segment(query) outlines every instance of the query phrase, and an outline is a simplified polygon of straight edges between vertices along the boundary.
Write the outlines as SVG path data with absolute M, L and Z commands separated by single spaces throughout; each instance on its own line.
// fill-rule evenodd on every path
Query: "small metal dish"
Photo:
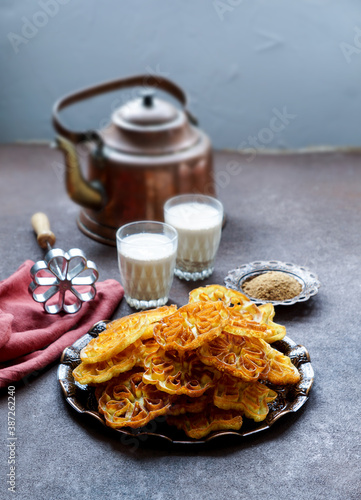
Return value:
M 320 286 L 320 282 L 317 276 L 305 267 L 301 267 L 294 264 L 277 261 L 256 261 L 254 262 L 242 265 L 237 268 L 230 271 L 224 280 L 227 287 L 241 292 L 257 304 L 261 304 L 270 303 L 274 305 L 291 305 L 300 302 L 306 301 L 312 296 L 317 294 Z M 243 285 L 248 279 L 270 271 L 280 271 L 292 276 L 301 284 L 302 288 L 301 293 L 293 298 L 281 301 L 272 301 L 262 300 L 249 296 L 243 289 Z

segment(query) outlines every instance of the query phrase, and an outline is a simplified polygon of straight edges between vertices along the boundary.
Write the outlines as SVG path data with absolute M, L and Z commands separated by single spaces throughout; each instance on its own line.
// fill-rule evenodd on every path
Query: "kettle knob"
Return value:
M 143 106 L 149 108 L 153 106 L 154 98 L 155 94 L 154 90 L 150 89 L 145 89 L 141 91 L 141 94 Z

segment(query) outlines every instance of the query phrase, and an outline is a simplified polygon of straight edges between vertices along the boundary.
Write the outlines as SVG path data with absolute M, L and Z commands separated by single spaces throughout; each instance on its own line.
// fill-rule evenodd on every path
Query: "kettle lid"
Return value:
M 110 147 L 124 153 L 142 155 L 158 155 L 174 153 L 190 148 L 200 140 L 200 133 L 198 129 L 190 124 L 188 116 L 183 109 L 179 109 L 170 103 L 155 96 L 155 92 L 151 89 L 147 90 L 144 89 L 139 97 L 128 102 L 113 112 L 110 125 L 104 129 L 100 133 L 105 144 Z
M 116 110 L 113 116 L 113 121 L 119 126 L 126 124 L 140 125 L 145 127 L 150 126 L 155 126 L 164 125 L 173 121 L 177 118 L 179 111 L 171 104 L 165 101 L 155 97 L 155 94 L 153 90 L 145 90 L 141 92 L 141 97 L 133 100 Z

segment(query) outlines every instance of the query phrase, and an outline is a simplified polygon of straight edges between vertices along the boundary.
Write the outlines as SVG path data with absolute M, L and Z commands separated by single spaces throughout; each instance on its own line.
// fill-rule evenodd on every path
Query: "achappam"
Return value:
M 195 302 L 184 306 L 180 308 L 174 313 L 162 319 L 155 325 L 153 333 L 156 340 L 165 350 L 175 349 L 179 351 L 185 351 L 195 349 L 204 343 L 217 337 L 222 331 L 229 317 L 229 313 L 222 302 L 208 302 Z
M 157 322 L 166 316 L 174 313 L 177 308 L 174 304 L 171 306 L 165 306 L 150 310 L 138 312 L 133 314 L 111 322 L 108 324 L 105 331 L 99 334 L 97 338 L 92 339 L 86 347 L 81 351 L 81 360 L 86 363 L 93 363 L 103 361 L 113 357 L 133 343 L 144 335 L 144 338 L 149 338 L 149 328 L 152 324 Z
M 267 342 L 253 337 L 233 335 L 224 332 L 222 335 L 211 342 L 203 345 L 197 351 L 201 361 L 207 365 L 214 366 L 221 372 L 227 373 L 248 382 L 254 382 L 258 380 L 266 380 L 277 385 L 285 385 L 298 383 L 300 375 L 297 369 L 292 363 L 289 357 L 272 348 Z
M 99 399 L 99 411 L 104 417 L 108 426 L 116 429 L 124 427 L 138 428 L 144 426 L 151 420 L 161 415 L 165 415 L 170 405 L 170 397 L 167 393 L 159 391 L 155 386 L 144 384 L 141 372 L 123 374 L 118 378 L 113 379 L 104 389 Z
M 167 418 L 167 423 L 173 425 L 182 430 L 186 433 L 186 435 L 194 439 L 199 439 L 209 434 L 210 432 L 218 430 L 238 430 L 241 428 L 243 421 L 242 417 L 239 412 L 231 410 L 222 410 L 210 404 L 205 410 L 200 413 L 185 414 L 178 416 L 171 416 Z

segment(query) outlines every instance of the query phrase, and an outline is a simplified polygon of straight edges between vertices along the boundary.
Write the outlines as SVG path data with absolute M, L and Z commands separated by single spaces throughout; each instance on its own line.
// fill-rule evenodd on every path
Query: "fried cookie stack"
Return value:
M 241 428 L 244 416 L 258 422 L 264 420 L 269 412 L 268 404 L 276 399 L 278 393 L 267 387 L 267 382 L 281 386 L 298 383 L 300 374 L 289 358 L 272 347 L 271 343 L 284 337 L 287 332 L 284 327 L 273 322 L 274 308 L 270 303 L 258 307 L 241 293 L 218 285 L 211 285 L 193 290 L 189 297 L 189 303 L 178 309 L 174 306 L 165 306 L 152 310 L 139 312 L 109 323 L 104 331 L 81 351 L 81 362 L 73 371 L 74 379 L 81 384 L 96 386 L 95 392 L 100 412 L 109 426 L 118 429 L 124 427 L 139 428 L 160 415 L 167 415 L 167 423 L 183 430 L 189 437 L 198 439 L 216 430 Z

